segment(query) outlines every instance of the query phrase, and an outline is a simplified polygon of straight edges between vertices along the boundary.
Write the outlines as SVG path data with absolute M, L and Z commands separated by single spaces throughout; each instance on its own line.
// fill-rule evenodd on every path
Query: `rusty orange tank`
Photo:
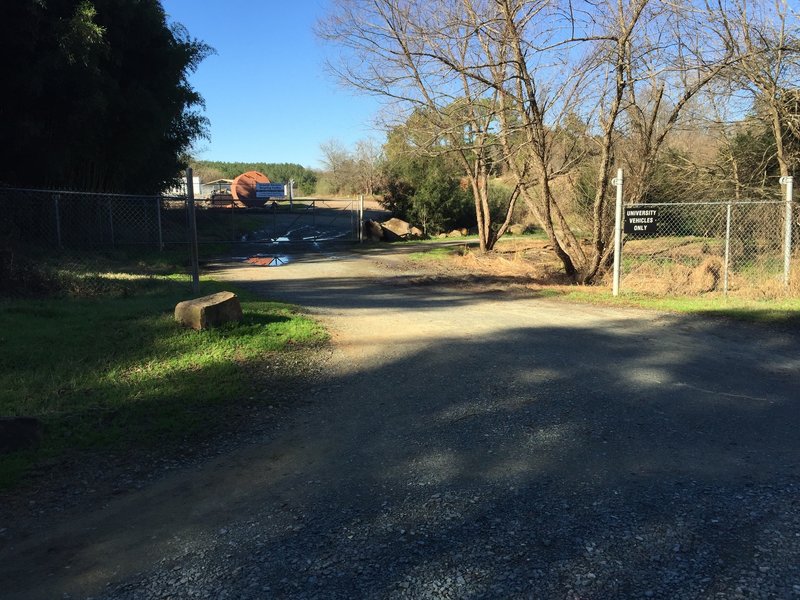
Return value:
M 263 174 L 257 171 L 248 171 L 236 177 L 231 184 L 231 194 L 234 200 L 249 207 L 263 206 L 266 199 L 256 197 L 256 183 L 271 183 L 269 179 Z

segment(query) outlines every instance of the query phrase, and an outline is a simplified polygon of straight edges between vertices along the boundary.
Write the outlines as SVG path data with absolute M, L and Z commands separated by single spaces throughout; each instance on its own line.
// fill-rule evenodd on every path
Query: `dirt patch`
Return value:
M 482 254 L 465 245 L 455 249 L 451 255 L 423 262 L 403 259 L 393 264 L 394 270 L 410 275 L 402 281 L 407 284 L 418 285 L 448 284 L 460 287 L 481 287 L 482 291 L 523 290 L 539 290 L 543 287 L 573 284 L 563 272 L 563 267 L 556 259 L 546 241 L 536 240 L 510 240 L 497 246 L 494 252 Z

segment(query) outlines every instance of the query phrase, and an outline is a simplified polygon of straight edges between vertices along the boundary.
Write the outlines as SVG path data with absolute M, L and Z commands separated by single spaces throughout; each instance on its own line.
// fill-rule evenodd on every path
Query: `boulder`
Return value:
M 382 241 L 384 237 L 384 231 L 380 223 L 370 220 L 366 220 L 363 224 L 363 233 L 365 238 L 372 241 Z
M 409 223 L 397 218 L 392 218 L 387 221 L 381 223 L 381 225 L 386 231 L 391 232 L 389 236 L 384 235 L 390 238 L 394 236 L 397 238 L 405 238 L 409 236 L 411 232 L 411 226 Z
M 8 418 L 0 418 L 0 454 L 4 454 L 36 447 L 42 439 L 42 424 L 38 419 L 31 417 L 10 417 Z
M 448 237 L 463 237 L 467 234 L 460 229 L 455 229 L 448 233 Z
M 238 297 L 232 292 L 224 291 L 215 294 L 191 300 L 181 302 L 175 306 L 175 320 L 186 326 L 197 330 L 201 330 L 222 325 L 229 322 L 239 322 L 242 318 L 242 311 Z
M 416 238 L 420 238 L 424 237 L 423 231 L 419 228 L 414 226 L 412 226 L 409 231 L 410 237 Z

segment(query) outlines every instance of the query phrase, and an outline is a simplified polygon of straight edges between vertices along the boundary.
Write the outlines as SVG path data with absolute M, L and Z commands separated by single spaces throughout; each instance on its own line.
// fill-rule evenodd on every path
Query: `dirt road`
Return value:
M 0 553 L 4 598 L 106 597 L 111 598 L 324 598 L 395 597 L 424 598 L 797 597 L 800 593 L 800 435 L 800 340 L 795 334 L 735 324 L 444 287 L 419 287 L 368 256 L 312 252 L 278 268 L 219 265 L 216 276 L 307 307 L 332 330 L 334 345 L 323 376 L 302 389 L 303 400 L 257 441 L 198 465 L 184 468 L 124 498 L 112 498 L 93 514 L 69 514 L 22 539 L 7 540 Z

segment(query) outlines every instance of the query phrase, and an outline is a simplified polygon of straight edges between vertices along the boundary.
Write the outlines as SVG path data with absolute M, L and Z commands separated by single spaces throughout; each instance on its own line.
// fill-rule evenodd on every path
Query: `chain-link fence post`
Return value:
M 364 196 L 360 194 L 359 199 L 358 220 L 357 224 L 358 230 L 358 237 L 359 243 L 363 243 L 363 234 L 364 224 L 363 226 L 364 218 Z
M 161 210 L 161 203 L 162 201 L 160 197 L 155 198 L 156 211 L 158 234 L 158 240 L 160 252 L 164 250 L 163 233 L 162 227 Z
M 115 247 L 116 243 L 114 227 L 113 202 L 110 198 L 107 203 L 108 217 L 109 223 L 109 227 L 111 246 Z
M 614 235 L 614 255 L 612 296 L 618 296 L 620 285 L 620 273 L 622 245 L 622 216 L 623 194 L 623 171 L 620 167 L 617 172 L 617 176 L 611 180 L 612 185 L 616 186 L 615 224 Z
M 230 241 L 233 242 L 239 241 L 236 238 L 236 232 L 234 216 L 235 202 L 232 198 L 230 206 L 231 210 L 230 211 L 230 230 L 231 234 Z
M 784 285 L 788 288 L 790 280 L 791 264 L 792 242 L 792 213 L 793 191 L 793 176 L 784 176 L 780 178 L 780 184 L 786 186 L 785 207 L 785 223 L 784 256 Z
M 197 232 L 193 183 L 193 171 L 190 166 L 186 171 L 186 181 L 187 183 L 186 196 L 189 226 L 189 239 L 192 267 L 192 289 L 195 294 L 199 291 L 199 264 Z
M 56 238 L 57 244 L 59 249 L 63 249 L 61 230 L 61 223 L 59 202 L 60 200 L 60 194 L 53 194 L 54 211 L 55 221 L 56 234 Z
M 271 237 L 273 241 L 277 238 L 277 202 L 273 199 L 272 206 L 272 225 L 273 223 L 272 231 L 272 235 Z
M 727 204 L 726 215 L 726 227 L 724 251 L 723 281 L 724 295 L 727 298 L 729 286 L 730 245 L 731 235 L 732 211 L 732 203 L 730 200 Z

